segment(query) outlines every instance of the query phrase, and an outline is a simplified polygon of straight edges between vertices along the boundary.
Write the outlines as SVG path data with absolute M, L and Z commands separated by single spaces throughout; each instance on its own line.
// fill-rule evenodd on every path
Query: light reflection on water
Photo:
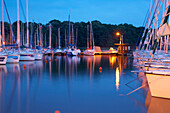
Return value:
M 119 87 L 119 83 L 120 77 L 119 72 L 119 68 L 117 66 L 116 71 L 116 88 L 118 91 Z
M 142 90 L 135 93 L 131 95 L 134 99 L 130 98 L 125 95 L 142 84 L 142 80 L 138 80 L 130 84 L 132 89 L 124 85 L 138 76 L 130 72 L 133 68 L 132 63 L 133 59 L 128 57 L 122 56 L 102 56 L 83 56 L 79 57 L 57 56 L 45 56 L 43 61 L 26 62 L 21 62 L 18 64 L 8 64 L 5 66 L 0 66 L 0 112 L 5 113 L 53 113 L 57 110 L 61 111 L 61 113 L 103 113 L 126 112 L 147 112 L 147 106 L 145 106 L 145 94 L 146 90 Z M 102 70 L 98 69 L 102 66 Z M 136 103 L 143 103 L 139 104 Z

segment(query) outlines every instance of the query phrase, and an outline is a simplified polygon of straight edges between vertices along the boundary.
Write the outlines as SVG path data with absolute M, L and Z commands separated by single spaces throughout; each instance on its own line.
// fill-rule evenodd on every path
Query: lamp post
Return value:
M 122 45 L 123 43 L 123 35 L 122 35 L 118 32 L 115 34 L 118 36 L 120 36 L 120 45 L 118 47 L 118 53 L 122 54 L 123 52 L 124 54 L 124 46 Z
M 118 36 L 120 36 L 120 44 L 123 44 L 123 35 L 122 35 L 118 32 L 115 34 Z

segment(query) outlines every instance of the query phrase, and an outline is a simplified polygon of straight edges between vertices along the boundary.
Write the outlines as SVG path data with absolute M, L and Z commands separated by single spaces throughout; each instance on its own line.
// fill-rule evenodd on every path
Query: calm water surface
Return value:
M 148 87 L 144 87 L 144 88 L 128 96 L 125 95 L 130 92 L 139 87 L 146 82 L 146 79 L 139 74 L 131 73 L 131 70 L 134 70 L 133 63 L 133 59 L 129 57 L 119 56 L 84 56 L 80 57 L 56 56 L 45 56 L 43 61 L 26 62 L 21 62 L 18 64 L 8 64 L 5 66 L 0 66 L 0 112 L 3 113 L 55 113 L 55 111 L 60 111 L 60 113 L 126 113 L 143 113 L 147 112 L 150 103 L 147 101 L 147 97 Z M 98 69 L 102 66 L 102 70 Z M 129 81 L 130 83 L 126 85 Z

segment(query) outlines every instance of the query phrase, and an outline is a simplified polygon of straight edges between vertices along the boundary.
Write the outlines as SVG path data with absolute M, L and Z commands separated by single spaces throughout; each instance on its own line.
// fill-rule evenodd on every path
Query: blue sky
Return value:
M 98 20 L 102 22 L 102 23 L 111 24 L 118 24 L 125 23 L 132 24 L 136 26 L 141 26 L 144 20 L 147 11 L 150 5 L 150 0 L 29 0 L 29 20 L 30 22 L 32 18 L 34 21 L 43 23 L 44 24 L 48 23 L 50 20 L 55 19 L 62 21 L 64 21 L 68 20 L 69 8 L 71 11 L 71 21 L 75 22 L 79 22 L 83 21 L 86 22 L 92 20 Z M 18 0 L 5 0 L 13 23 L 17 19 L 16 12 L 16 1 Z M 21 0 L 24 8 L 26 11 L 25 6 L 26 0 Z M 20 10 L 20 19 L 24 21 L 23 15 L 21 11 Z M 7 19 L 5 15 L 6 21 Z M 20 9 L 21 10 L 21 6 Z

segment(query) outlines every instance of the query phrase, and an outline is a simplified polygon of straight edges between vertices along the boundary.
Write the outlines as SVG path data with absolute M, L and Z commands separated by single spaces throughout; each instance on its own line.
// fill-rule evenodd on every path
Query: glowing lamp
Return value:
M 120 36 L 120 33 L 118 32 L 115 34 L 118 36 Z

